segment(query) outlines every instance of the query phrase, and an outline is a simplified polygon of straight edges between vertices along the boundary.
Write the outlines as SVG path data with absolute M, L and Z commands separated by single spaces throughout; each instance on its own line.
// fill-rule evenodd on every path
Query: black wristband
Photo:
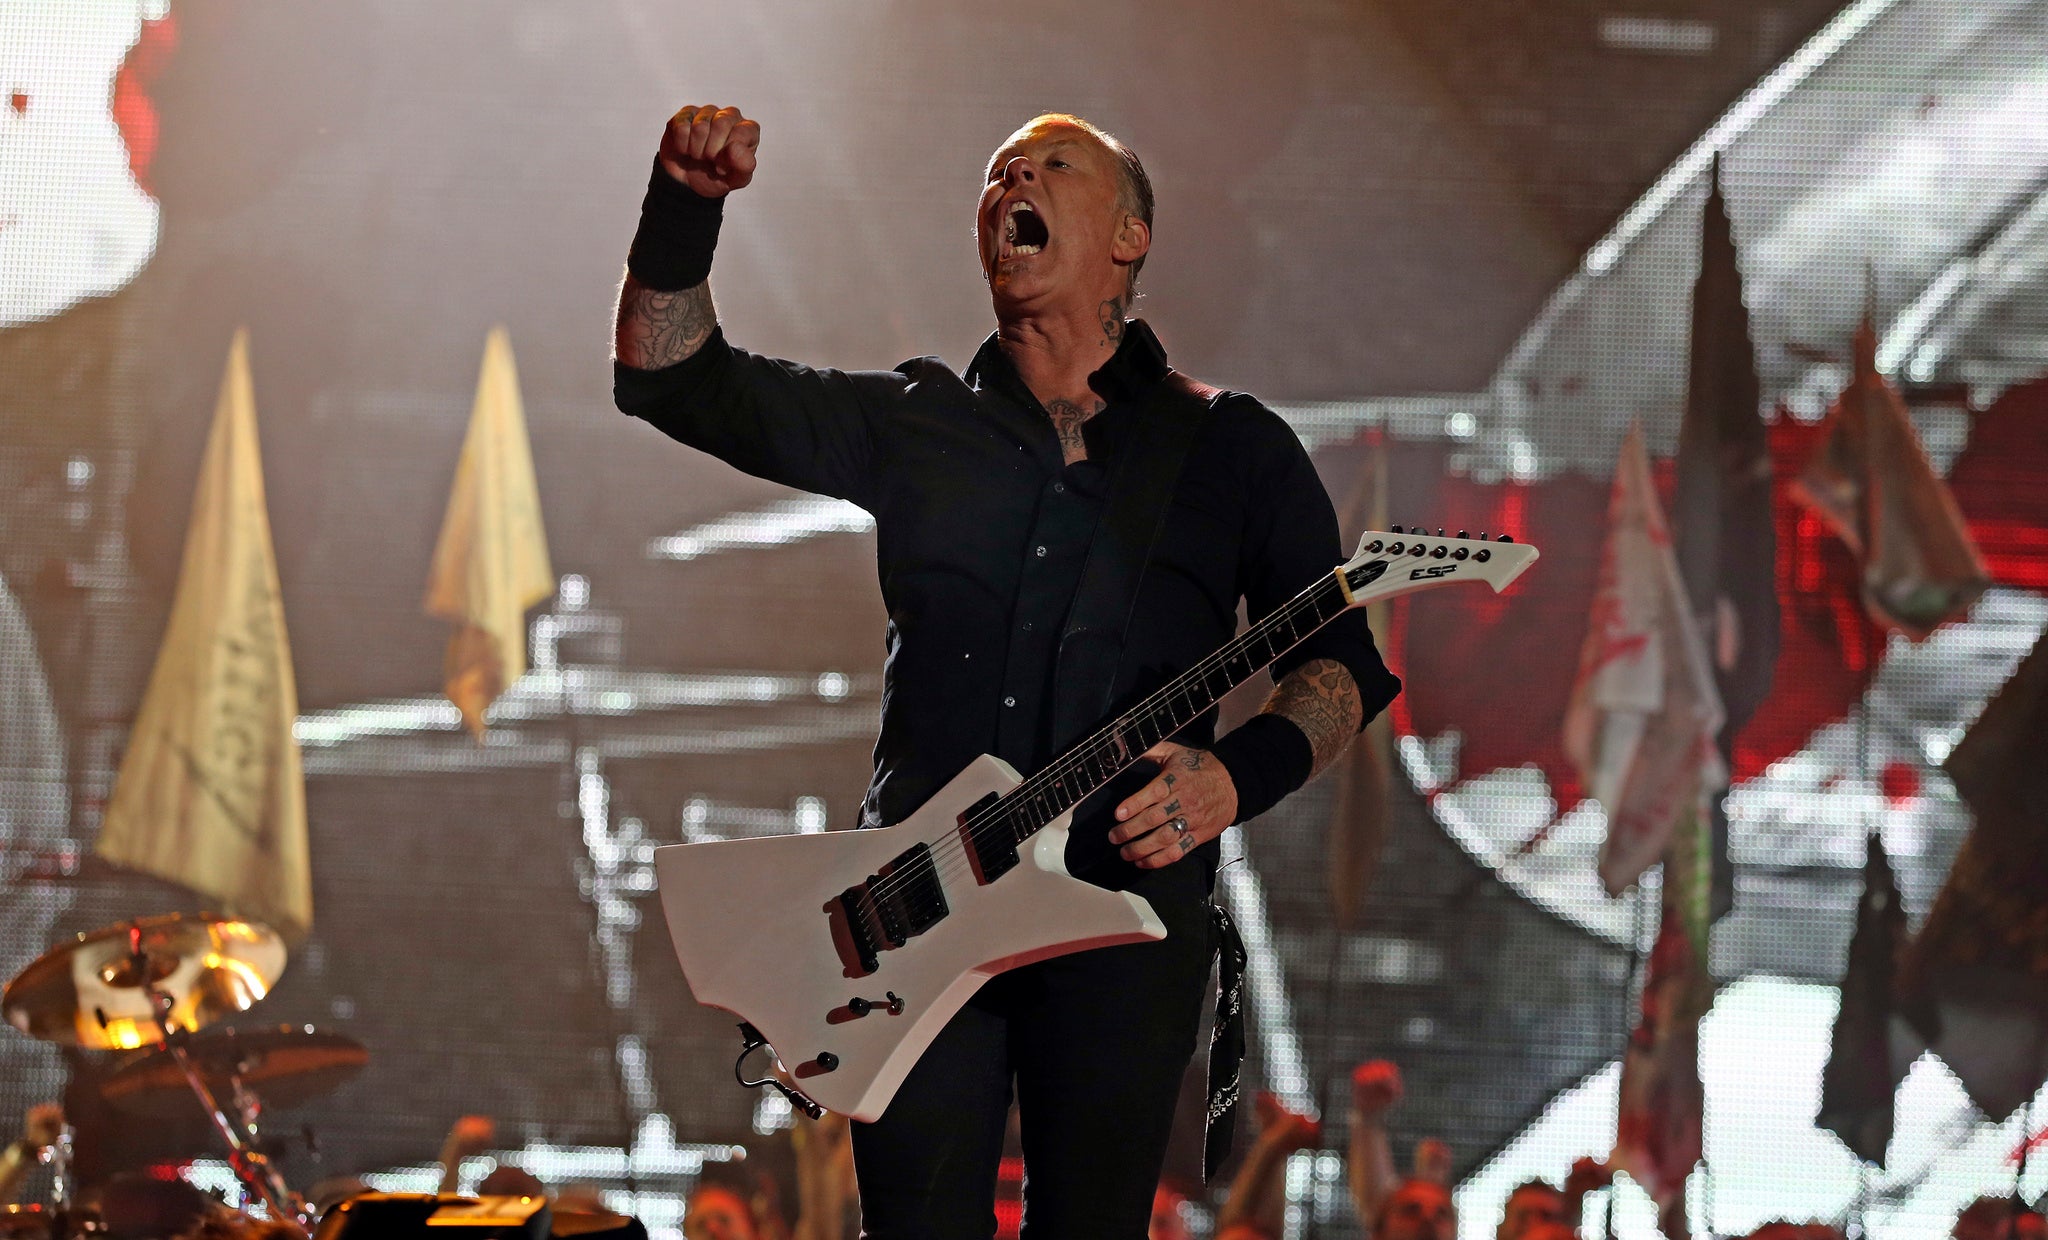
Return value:
M 692 288 L 708 279 L 722 218 L 724 197 L 705 198 L 670 176 L 657 157 L 643 202 L 638 228 L 628 255 L 627 269 L 640 286 L 654 291 L 671 292 Z
M 1240 823 L 1265 813 L 1305 783 L 1313 771 L 1314 757 L 1313 747 L 1300 727 L 1277 713 L 1259 714 L 1211 745 L 1210 752 L 1223 763 L 1239 796 L 1236 822 Z

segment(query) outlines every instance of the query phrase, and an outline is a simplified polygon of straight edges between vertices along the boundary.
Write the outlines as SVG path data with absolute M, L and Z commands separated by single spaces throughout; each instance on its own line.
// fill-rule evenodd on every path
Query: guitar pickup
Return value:
M 1008 829 L 986 823 L 978 830 L 972 825 L 980 814 L 999 800 L 997 794 L 992 792 L 985 795 L 959 816 L 958 835 L 973 867 L 978 882 L 984 886 L 1019 865 L 1018 843 Z
M 880 951 L 902 947 L 909 939 L 931 927 L 950 913 L 929 845 L 921 842 L 895 857 L 865 881 L 843 891 L 837 900 L 845 915 L 855 955 L 866 972 L 875 972 Z

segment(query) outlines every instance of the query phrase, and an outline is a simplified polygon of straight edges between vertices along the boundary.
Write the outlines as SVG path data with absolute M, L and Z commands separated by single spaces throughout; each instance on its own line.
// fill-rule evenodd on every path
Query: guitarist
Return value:
M 889 617 L 883 713 L 863 825 L 899 822 L 983 751 L 1029 775 L 1086 732 L 1062 721 L 1071 703 L 1106 687 L 1061 676 L 1063 634 L 1124 447 L 1140 442 L 1153 417 L 1198 417 L 1137 582 L 1112 683 L 1117 701 L 1191 666 L 1232 636 L 1241 598 L 1255 622 L 1343 559 L 1332 506 L 1298 440 L 1278 417 L 1245 395 L 1203 398 L 1170 376 L 1163 348 L 1144 321 L 1126 318 L 1152 237 L 1152 186 L 1134 152 L 1078 117 L 1041 115 L 1008 138 L 990 158 L 975 214 L 982 272 L 991 292 L 996 329 L 960 375 L 928 356 L 879 373 L 815 369 L 738 350 L 720 329 L 707 279 L 726 198 L 754 178 L 761 128 L 732 107 L 682 108 L 663 133 L 616 313 L 615 399 L 622 410 L 751 474 L 856 503 L 877 518 L 879 574 Z M 1215 940 L 1208 903 L 1223 829 L 1263 813 L 1321 769 L 1397 694 L 1359 610 L 1351 610 L 1276 662 L 1277 688 L 1258 716 L 1216 740 L 1214 712 L 1147 753 L 1137 775 L 1078 807 L 1067 862 L 1077 876 L 1145 896 L 1169 929 L 1165 940 L 1068 954 L 992 978 L 926 1051 L 879 1122 L 856 1125 L 852 1143 L 867 1234 L 880 1238 L 991 1236 L 995 1177 L 1014 1088 L 1027 1168 L 1025 1236 L 1037 1239 L 1144 1235 L 1183 1074 L 1192 1054 Z

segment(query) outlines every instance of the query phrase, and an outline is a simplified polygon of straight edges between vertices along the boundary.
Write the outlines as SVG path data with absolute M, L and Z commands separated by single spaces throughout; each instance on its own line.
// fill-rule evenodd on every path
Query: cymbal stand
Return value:
M 50 1167 L 52 1176 L 50 1195 L 52 1210 L 61 1215 L 66 1215 L 71 1210 L 74 1185 L 71 1170 L 75 1133 L 71 1124 L 67 1121 L 60 1126 L 57 1138 L 42 1154 L 42 1161 Z
M 229 1149 L 229 1167 L 248 1192 L 264 1203 L 270 1218 L 302 1226 L 303 1207 L 286 1187 L 281 1175 L 265 1154 L 228 1117 L 185 1048 L 186 1032 L 175 1027 L 170 1020 L 176 1000 L 149 981 L 144 988 L 151 1002 L 152 1013 L 163 1038 L 163 1044 L 186 1079 L 211 1123 Z M 148 961 L 138 949 L 136 964 L 139 977 L 149 978 Z M 237 1081 L 237 1094 L 244 1094 Z

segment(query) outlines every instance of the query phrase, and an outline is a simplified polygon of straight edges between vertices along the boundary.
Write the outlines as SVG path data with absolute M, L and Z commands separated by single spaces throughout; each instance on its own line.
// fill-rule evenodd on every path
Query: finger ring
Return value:
M 1177 839 L 1186 837 L 1189 832 L 1189 824 L 1184 816 L 1176 816 L 1165 824 L 1173 830 Z

